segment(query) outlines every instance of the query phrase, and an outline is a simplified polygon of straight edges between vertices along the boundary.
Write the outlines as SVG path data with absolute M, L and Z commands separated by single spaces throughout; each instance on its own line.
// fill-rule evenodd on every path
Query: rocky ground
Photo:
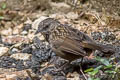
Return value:
M 0 0 L 0 80 L 85 80 L 85 76 L 89 79 L 87 80 L 119 80 L 120 57 L 120 14 L 119 3 L 114 0 L 111 2 L 107 1 L 105 4 L 103 0 L 100 2 L 96 0 L 90 1 L 80 0 L 76 3 L 67 1 L 67 0 L 63 1 L 59 0 L 43 0 L 45 1 L 39 0 L 18 0 L 20 1 L 14 0 Z M 111 46 L 115 48 L 115 54 L 107 57 L 101 52 L 100 51 L 96 51 L 95 50 L 94 55 L 100 57 L 90 60 L 84 58 L 82 65 L 82 69 L 85 75 L 82 74 L 80 70 L 80 63 L 81 59 L 74 61 L 69 65 L 65 67 L 65 69 L 61 71 L 57 71 L 57 69 L 63 65 L 67 61 L 60 58 L 55 55 L 55 54 L 50 48 L 49 43 L 45 42 L 43 36 L 34 34 L 38 26 L 38 23 L 44 19 L 44 18 L 49 17 L 57 19 L 63 24 L 67 24 L 83 32 L 84 32 L 93 38 L 96 42 L 110 46 Z M 109 5 L 111 5 L 112 4 L 114 13 L 109 10 Z M 107 4 L 108 6 L 104 8 L 104 6 L 102 9 L 101 5 L 105 6 Z M 117 6 L 114 6 L 115 2 Z M 92 4 L 97 4 L 95 5 Z

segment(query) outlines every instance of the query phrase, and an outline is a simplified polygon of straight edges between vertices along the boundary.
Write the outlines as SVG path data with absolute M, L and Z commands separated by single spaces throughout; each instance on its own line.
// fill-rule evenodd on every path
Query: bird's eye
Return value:
M 47 30 L 49 26 L 48 25 L 44 27 L 43 30 Z

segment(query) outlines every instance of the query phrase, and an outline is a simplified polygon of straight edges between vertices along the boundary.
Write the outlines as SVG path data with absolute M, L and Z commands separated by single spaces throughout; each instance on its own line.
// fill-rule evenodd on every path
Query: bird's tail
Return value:
M 114 48 L 106 45 L 100 44 L 98 44 L 94 42 L 95 43 L 89 42 L 85 42 L 87 41 L 83 42 L 82 43 L 84 47 L 96 50 L 98 50 L 106 54 L 111 54 L 115 53 L 115 52 Z

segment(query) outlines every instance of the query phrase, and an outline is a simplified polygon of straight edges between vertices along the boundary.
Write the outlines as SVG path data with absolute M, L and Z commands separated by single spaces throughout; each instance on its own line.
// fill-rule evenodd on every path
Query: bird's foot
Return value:
M 88 59 L 94 59 L 96 57 L 92 54 L 94 53 L 91 53 L 90 56 L 84 56 Z

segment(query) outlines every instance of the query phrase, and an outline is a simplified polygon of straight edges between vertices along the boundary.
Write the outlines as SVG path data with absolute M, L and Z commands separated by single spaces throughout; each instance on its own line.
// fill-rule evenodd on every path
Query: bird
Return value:
M 56 54 L 58 56 L 69 61 L 70 62 L 71 62 L 77 59 L 82 58 L 86 56 L 90 56 L 93 51 L 98 50 L 102 52 L 107 55 L 112 55 L 114 53 L 114 49 L 105 45 L 101 44 L 99 44 L 96 42 L 86 34 L 83 32 L 79 31 L 79 30 L 72 27 L 66 24 L 63 24 L 61 23 L 57 20 L 53 18 L 48 18 L 46 19 L 45 19 L 39 23 L 37 31 L 36 30 L 35 34 L 41 33 L 44 37 L 45 39 L 49 44 L 51 48 Z

